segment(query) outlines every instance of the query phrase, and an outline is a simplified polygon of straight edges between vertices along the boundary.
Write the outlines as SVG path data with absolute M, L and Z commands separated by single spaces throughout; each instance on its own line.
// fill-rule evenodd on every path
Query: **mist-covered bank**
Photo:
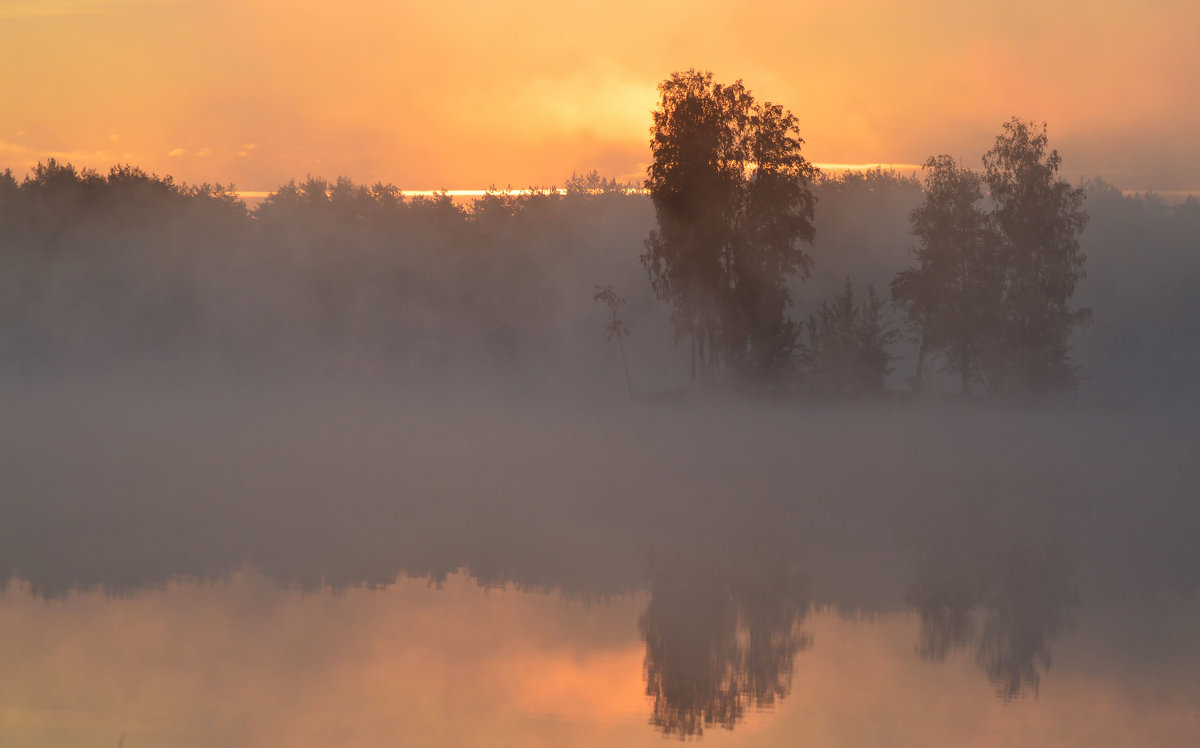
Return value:
M 570 180 L 566 193 L 490 194 L 464 206 L 444 197 L 405 198 L 395 187 L 313 179 L 284 186 L 251 212 L 221 186 L 185 187 L 123 166 L 104 177 L 52 163 L 21 183 L 9 177 L 0 190 L 0 365 L 12 375 L 37 379 L 104 370 L 155 370 L 160 375 L 242 376 L 264 382 L 371 375 L 418 388 L 454 381 L 466 388 L 516 392 L 574 391 L 583 399 L 621 392 L 625 383 L 615 343 L 605 338 L 606 309 L 592 300 L 597 286 L 609 286 L 626 300 L 616 312 L 631 335 L 624 339 L 634 391 L 643 394 L 675 390 L 688 384 L 687 346 L 672 344 L 668 308 L 655 299 L 639 258 L 655 218 L 648 198 L 595 177 Z M 1093 309 L 1093 324 L 1072 337 L 1082 401 L 1167 404 L 1196 397 L 1200 272 L 1200 202 L 1171 205 L 1146 196 L 1125 197 L 1114 187 L 1097 181 L 1087 184 L 1089 224 L 1082 237 L 1088 277 L 1080 284 L 1075 302 Z M 923 197 L 916 179 L 879 171 L 818 179 L 812 278 L 791 284 L 792 319 L 802 324 L 851 279 L 860 294 L 870 285 L 886 299 L 890 283 L 911 261 L 910 213 Z M 887 310 L 887 323 L 905 334 L 889 348 L 894 358 L 888 388 L 902 392 L 914 372 L 915 348 L 895 311 Z
M 573 180 L 565 193 L 487 194 L 465 209 L 444 197 L 405 199 L 393 188 L 316 180 L 285 186 L 252 212 L 219 187 L 188 188 L 126 168 L 102 177 L 55 164 L 1 190 L 3 281 L 0 359 L 6 498 L 0 508 L 0 578 L 15 577 L 50 595 L 86 587 L 131 591 L 178 576 L 213 579 L 250 564 L 285 584 L 385 584 L 400 574 L 438 579 L 465 567 L 475 578 L 594 595 L 654 585 L 654 565 L 763 558 L 782 567 L 810 570 L 812 600 L 857 611 L 916 606 L 910 586 L 929 587 L 930 567 L 974 569 L 952 585 L 998 584 L 995 567 L 1024 556 L 1066 565 L 1085 597 L 1164 589 L 1193 591 L 1196 583 L 1196 336 L 1200 205 L 1126 196 L 1099 182 L 1089 184 L 1088 279 L 1079 290 L 1096 323 L 1078 336 L 1077 361 L 1086 377 L 1078 400 L 1041 406 L 904 392 L 913 353 L 898 343 L 890 393 L 854 403 L 710 387 L 687 391 L 686 352 L 671 343 L 667 310 L 654 299 L 637 258 L 654 217 L 646 198 L 595 177 Z M 800 320 L 849 277 L 882 290 L 909 260 L 909 214 L 922 195 L 916 180 L 879 171 L 819 180 L 812 280 L 792 290 Z M 605 336 L 606 310 L 592 299 L 598 284 L 619 290 L 633 394 L 627 393 L 618 350 Z M 979 558 L 940 565 L 929 560 L 966 552 Z

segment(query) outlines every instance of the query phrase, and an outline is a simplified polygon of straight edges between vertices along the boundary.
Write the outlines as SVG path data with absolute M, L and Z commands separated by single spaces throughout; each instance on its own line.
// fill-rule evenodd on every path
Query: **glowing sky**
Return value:
M 672 71 L 698 66 L 727 81 L 740 77 L 758 97 L 778 101 L 798 113 L 810 160 L 827 163 L 916 163 L 943 151 L 976 164 L 1005 120 L 1014 115 L 1049 123 L 1051 143 L 1062 152 L 1067 177 L 1102 176 L 1126 189 L 1200 190 L 1200 56 L 1194 50 L 1200 7 L 1194 0 L 904 2 L 648 2 L 547 0 L 438 3 L 389 0 L 0 0 L 0 91 L 0 168 L 11 167 L 19 179 L 33 162 L 53 156 L 100 169 L 121 161 L 189 181 L 232 181 L 245 190 L 265 190 L 305 173 L 387 181 L 412 189 L 560 184 L 572 171 L 596 169 L 608 177 L 640 177 L 648 156 L 647 134 L 658 82 Z

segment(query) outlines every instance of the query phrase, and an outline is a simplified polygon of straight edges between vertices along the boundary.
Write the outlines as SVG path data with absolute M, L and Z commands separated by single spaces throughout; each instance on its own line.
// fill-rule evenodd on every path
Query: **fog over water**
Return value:
M 647 198 L 615 190 L 479 199 L 468 213 L 441 199 L 401 201 L 345 183 L 286 187 L 251 214 L 217 190 L 185 192 L 135 178 L 106 191 L 95 184 L 5 192 L 0 341 L 0 612 L 15 659 L 27 640 L 30 660 L 0 676 L 0 743 L 99 744 L 271 744 L 254 725 L 273 713 L 296 745 L 311 740 L 284 705 L 253 702 L 243 714 L 197 684 L 188 704 L 147 704 L 155 677 L 185 683 L 199 659 L 174 672 L 162 662 L 111 663 L 120 695 L 67 688 L 70 666 L 102 673 L 106 648 L 137 658 L 122 634 L 142 620 L 159 653 L 224 642 L 211 659 L 270 650 L 268 626 L 309 654 L 386 620 L 410 622 L 438 656 L 499 637 L 540 663 L 516 642 L 545 641 L 545 661 L 582 663 L 573 707 L 531 691 L 565 733 L 506 723 L 509 733 L 484 737 L 442 726 L 434 742 L 589 742 L 592 713 L 633 719 L 632 740 L 660 741 L 660 733 L 783 745 L 821 700 L 816 672 L 850 705 L 856 698 L 854 640 L 870 662 L 900 663 L 876 678 L 939 704 L 938 677 L 964 692 L 997 743 L 1047 735 L 1047 723 L 1081 726 L 1099 701 L 1110 703 L 1108 736 L 1180 744 L 1199 734 L 1196 630 L 1200 579 L 1200 203 L 1170 206 L 1096 182 L 1088 185 L 1087 273 L 1074 301 L 1094 309 L 1094 323 L 1072 338 L 1083 381 L 1076 396 L 1039 404 L 956 397 L 950 378 L 920 398 L 906 392 L 916 352 L 901 340 L 885 395 L 842 402 L 719 386 L 688 389 L 687 345 L 672 345 L 667 308 L 654 299 L 637 258 L 655 219 Z M 922 197 L 916 181 L 878 172 L 819 184 L 813 279 L 793 288 L 793 318 L 803 320 L 851 278 L 882 291 L 910 259 L 909 213 Z M 386 672 L 365 666 L 308 693 L 323 727 L 357 745 L 379 738 L 337 722 L 320 704 L 342 704 L 363 723 L 434 711 L 453 727 L 454 695 L 384 708 L 372 699 L 424 660 L 372 628 Z M 622 293 L 632 397 L 593 290 L 600 284 Z M 340 671 L 308 660 L 291 675 L 284 655 L 255 669 L 269 690 Z M 82 710 L 91 702 L 100 716 L 68 736 L 29 716 L 42 709 Z M 811 738 L 858 745 L 869 739 L 843 714 Z M 972 727 L 925 728 L 926 742 L 971 741 Z M 614 687 L 603 663 L 633 663 L 632 693 Z M 70 620 L 106 622 L 101 640 L 75 640 Z M 473 683 L 471 658 L 428 666 Z M 871 701 L 891 735 L 913 726 Z M 49 678 L 42 662 L 73 663 Z

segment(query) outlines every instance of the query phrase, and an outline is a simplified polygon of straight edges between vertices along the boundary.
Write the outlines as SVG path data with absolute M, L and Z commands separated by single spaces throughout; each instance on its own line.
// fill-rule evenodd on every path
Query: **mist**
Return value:
M 120 566 L 150 580 L 227 571 L 247 562 L 281 571 L 296 563 L 321 579 L 351 548 L 323 553 L 302 538 L 348 523 L 352 533 L 396 532 L 429 543 L 425 520 L 437 527 L 440 558 L 407 563 L 436 576 L 458 569 L 552 586 L 572 586 L 532 569 L 483 571 L 474 556 L 496 541 L 563 554 L 582 546 L 557 520 L 588 525 L 595 511 L 619 524 L 597 547 L 634 547 L 658 532 L 724 536 L 757 521 L 775 527 L 774 511 L 840 521 L 839 532 L 811 531 L 819 544 L 859 524 L 882 533 L 883 517 L 939 518 L 932 502 L 949 501 L 974 519 L 993 505 L 1098 516 L 1144 510 L 1179 520 L 1161 531 L 1184 538 L 1196 513 L 1189 492 L 1197 397 L 1200 204 L 1168 205 L 1150 195 L 1127 196 L 1098 179 L 1086 184 L 1091 222 L 1083 237 L 1088 276 L 1077 295 L 1095 310 L 1095 323 L 1074 337 L 1083 380 L 1076 396 L 1036 406 L 988 397 L 956 398 L 952 383 L 917 398 L 906 393 L 915 351 L 907 334 L 896 342 L 885 394 L 855 401 L 733 387 L 689 388 L 685 346 L 673 343 L 667 307 L 655 299 L 637 257 L 655 218 L 647 196 L 595 175 L 571 178 L 565 191 L 494 192 L 463 205 L 444 196 L 405 198 L 395 187 L 313 179 L 286 184 L 251 211 L 221 186 L 191 187 L 121 166 L 105 177 L 53 162 L 23 183 L 0 180 L 4 224 L 2 341 L 8 490 L 10 570 L 60 590 L 79 584 L 128 587 L 88 553 L 131 554 Z M 882 291 L 910 258 L 909 214 L 923 196 L 916 178 L 877 170 L 819 179 L 812 278 L 792 285 L 794 319 L 808 317 L 847 280 Z M 606 310 L 592 299 L 598 285 L 618 291 L 632 388 L 628 393 L 617 348 L 604 332 Z M 49 563 L 44 538 L 67 516 L 89 542 Z M 579 566 L 613 573 L 598 589 L 637 586 L 635 554 Z M 179 559 L 139 559 L 145 542 L 176 554 L 196 545 Z M 367 575 L 378 580 L 415 568 L 395 559 Z M 289 561 L 276 564 L 265 554 L 278 543 Z M 1195 563 L 1171 572 L 1195 579 Z M 1146 490 L 1151 472 L 1164 485 Z
M 0 214 L 4 215 L 3 288 L 0 328 L 4 372 L 11 376 L 92 378 L 98 371 L 133 368 L 178 377 L 279 379 L 358 375 L 437 388 L 521 391 L 536 395 L 566 390 L 587 397 L 619 395 L 623 383 L 615 347 L 604 335 L 604 311 L 592 299 L 596 286 L 609 286 L 626 300 L 618 314 L 628 328 L 629 363 L 637 395 L 656 395 L 687 387 L 686 347 L 672 343 L 668 307 L 655 299 L 638 258 L 655 219 L 648 197 L 596 176 L 569 179 L 565 195 L 546 190 L 523 194 L 493 193 L 464 204 L 444 196 L 405 198 L 395 186 L 313 178 L 285 185 L 252 210 L 221 185 L 186 186 L 124 166 L 105 176 L 52 162 L 20 185 L 9 175 L 0 182 Z M 1075 300 L 1095 309 L 1094 323 L 1073 337 L 1073 356 L 1082 373 L 1081 402 L 1162 403 L 1194 398 L 1199 370 L 1195 302 L 1200 262 L 1195 253 L 1200 207 L 1195 198 L 1171 206 L 1152 194 L 1125 196 L 1114 186 L 1095 179 L 1085 184 L 1090 221 L 1081 239 L 1088 265 Z M 877 170 L 824 177 L 814 186 L 818 204 L 811 279 L 791 281 L 792 318 L 803 323 L 849 279 L 861 290 L 871 286 L 886 298 L 889 282 L 912 260 L 909 215 L 923 197 L 916 177 Z M 891 346 L 890 390 L 903 391 L 915 349 L 894 311 L 888 321 L 905 336 Z
M 641 625 L 657 729 L 682 736 L 737 723 L 747 708 L 769 706 L 789 692 L 793 660 L 824 643 L 805 638 L 806 617 L 822 609 L 853 618 L 908 611 L 920 616 L 919 658 L 937 661 L 964 647 L 976 653 L 980 676 L 1004 700 L 1036 690 L 1060 641 L 1098 608 L 1194 596 L 1200 583 L 1200 452 L 1200 253 L 1200 202 L 1168 203 L 1094 180 L 1087 183 L 1086 276 L 1074 300 L 1094 309 L 1094 322 L 1071 338 L 1082 381 L 1074 395 L 1040 403 L 957 396 L 949 375 L 920 397 L 908 391 L 916 348 L 893 309 L 887 315 L 899 331 L 884 393 L 856 399 L 820 398 L 800 388 L 690 387 L 686 345 L 673 343 L 669 308 L 654 297 L 639 257 L 656 217 L 648 196 L 594 175 L 569 179 L 565 192 L 492 193 L 464 205 L 443 196 L 407 199 L 394 187 L 315 178 L 289 183 L 251 210 L 220 185 L 186 186 L 123 166 L 104 176 L 50 163 L 22 183 L 0 174 L 0 476 L 0 580 L 55 600 L 93 589 L 121 598 L 183 579 L 208 583 L 252 567 L 283 587 L 309 590 L 386 587 L 402 575 L 438 584 L 462 570 L 484 586 L 510 585 L 590 600 L 649 593 Z M 924 196 L 917 178 L 879 170 L 818 179 L 812 278 L 791 284 L 791 318 L 803 322 L 850 279 L 887 297 L 890 280 L 911 262 L 910 214 Z M 681 704 L 672 693 L 686 657 L 716 641 L 745 643 L 750 672 L 739 693 Z M 619 293 L 631 393 L 596 287 Z M 1155 632 L 1183 624 L 1164 613 L 1148 615 L 1138 636 L 1152 649 Z M 721 627 L 709 621 L 741 621 L 743 639 Z

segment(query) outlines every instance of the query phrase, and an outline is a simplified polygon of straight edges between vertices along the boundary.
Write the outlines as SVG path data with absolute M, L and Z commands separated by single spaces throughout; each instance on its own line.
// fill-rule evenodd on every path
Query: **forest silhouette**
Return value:
M 687 383 L 687 353 L 669 342 L 687 332 L 654 303 L 636 254 L 654 219 L 650 197 L 594 175 L 569 179 L 564 194 L 546 189 L 517 194 L 494 191 L 463 206 L 445 195 L 406 197 L 395 187 L 311 178 L 282 186 L 251 211 L 226 186 L 188 186 L 123 165 L 104 175 L 51 160 L 18 182 L 9 171 L 0 175 L 1 344 L 6 371 L 58 372 L 127 362 L 179 362 L 220 371 L 389 371 L 398 376 L 438 380 L 451 373 L 468 386 L 575 389 L 625 384 L 615 347 L 604 346 L 606 322 L 591 299 L 600 284 L 627 300 L 619 319 L 634 390 L 644 393 L 675 389 Z M 914 290 L 942 272 L 924 221 L 939 193 L 924 193 L 915 177 L 879 171 L 811 176 L 812 246 L 804 253 L 809 281 L 779 271 L 766 280 L 776 298 L 756 325 L 742 368 L 777 388 L 823 399 L 911 388 L 967 391 L 978 380 L 987 392 L 1037 395 L 1071 389 L 1080 377 L 1104 398 L 1193 396 L 1200 353 L 1184 342 L 1194 334 L 1196 258 L 1189 250 L 1200 230 L 1200 201 L 1167 206 L 1152 195 L 1128 197 L 1097 179 L 1073 190 L 1074 201 L 1087 194 L 1091 228 L 1079 239 L 1090 276 L 1073 296 L 1095 311 L 1094 326 L 1068 340 L 1081 316 L 1065 306 L 1066 293 L 1049 302 L 1061 321 L 1040 329 L 1039 355 L 1016 347 L 1016 328 L 1001 324 L 1015 280 L 986 294 L 967 286 Z M 930 190 L 944 170 L 961 166 L 931 161 Z M 1046 371 L 1019 373 L 1012 362 L 1027 359 Z M 901 307 L 896 311 L 877 290 L 891 287 Z

